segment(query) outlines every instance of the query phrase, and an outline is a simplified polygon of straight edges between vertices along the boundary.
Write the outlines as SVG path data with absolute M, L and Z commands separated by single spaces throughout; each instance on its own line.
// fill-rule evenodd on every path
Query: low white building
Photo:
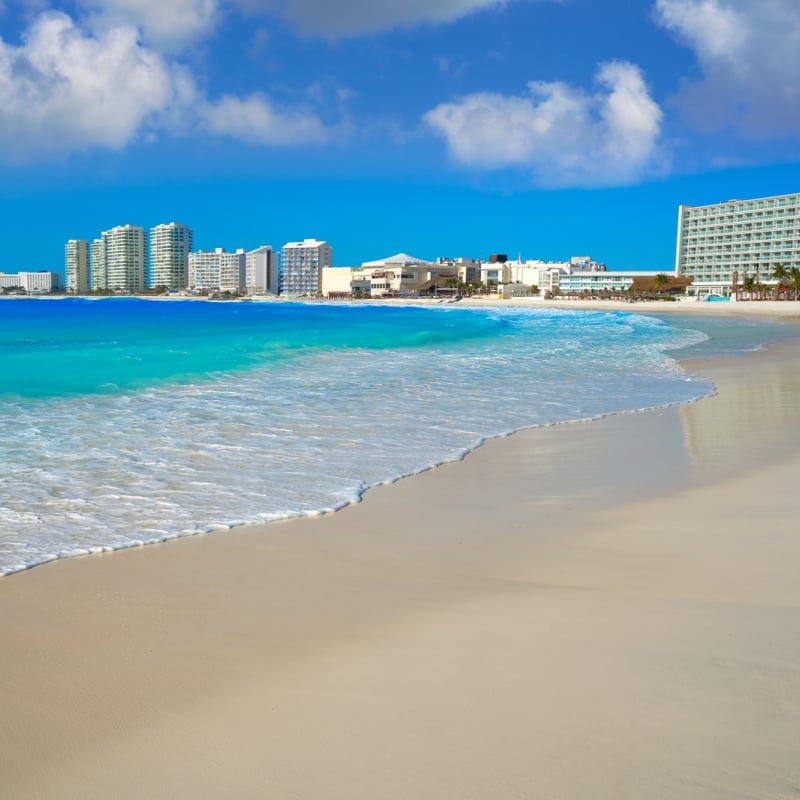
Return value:
M 246 281 L 246 253 L 244 249 L 239 249 L 234 253 L 230 253 L 221 248 L 217 248 L 213 251 L 198 251 L 189 254 L 189 288 L 202 291 L 239 293 L 245 291 Z
M 634 278 L 641 277 L 653 279 L 660 272 L 655 270 L 643 270 L 621 271 L 612 270 L 602 272 L 578 271 L 560 276 L 559 290 L 563 294 L 602 292 L 626 292 L 632 286 Z
M 595 261 L 589 256 L 576 256 L 567 261 L 522 260 L 482 263 L 481 268 L 481 283 L 491 290 L 495 290 L 500 286 L 506 284 L 518 284 L 532 288 L 536 287 L 542 292 L 553 291 L 559 288 L 564 276 L 579 274 L 604 274 L 607 270 L 606 265 Z
M 48 271 L 40 271 L 38 272 L 21 272 L 13 274 L 0 273 L 0 289 L 18 289 L 33 294 L 43 294 L 58 290 L 61 286 L 61 274 Z

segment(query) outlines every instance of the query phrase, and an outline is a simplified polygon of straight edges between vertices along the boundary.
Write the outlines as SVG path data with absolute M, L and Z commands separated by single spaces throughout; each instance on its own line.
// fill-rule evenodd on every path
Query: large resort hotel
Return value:
M 680 206 L 678 216 L 676 263 L 676 276 L 694 278 L 689 291 L 699 297 L 715 294 L 726 296 L 733 292 L 735 280 L 741 286 L 746 277 L 757 277 L 762 280 L 769 279 L 778 263 L 787 268 L 800 267 L 800 193 L 749 200 L 734 200 L 706 206 Z

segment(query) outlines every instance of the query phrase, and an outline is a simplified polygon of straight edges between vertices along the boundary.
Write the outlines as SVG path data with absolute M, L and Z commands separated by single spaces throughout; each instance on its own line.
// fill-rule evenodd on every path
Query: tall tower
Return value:
M 106 251 L 103 237 L 93 240 L 91 247 L 91 286 L 92 290 L 104 290 L 108 288 L 107 277 Z
M 104 245 L 107 274 L 107 289 L 131 293 L 141 292 L 145 287 L 146 241 L 144 228 L 137 226 L 125 225 L 103 232 L 102 237 Z
M 170 289 L 182 289 L 188 286 L 188 257 L 193 245 L 193 235 L 189 226 L 179 223 L 160 224 L 150 230 L 150 287 L 164 286 Z
M 332 266 L 332 250 L 328 242 L 312 239 L 306 239 L 301 242 L 290 242 L 284 245 L 282 252 L 279 294 L 290 296 L 316 295 L 320 292 L 322 268 Z
M 65 246 L 65 274 L 67 291 L 73 294 L 83 294 L 88 291 L 89 285 L 88 241 L 84 240 L 69 240 Z

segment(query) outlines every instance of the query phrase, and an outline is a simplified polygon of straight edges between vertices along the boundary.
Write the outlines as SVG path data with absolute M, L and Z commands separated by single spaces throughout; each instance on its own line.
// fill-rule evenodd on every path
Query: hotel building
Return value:
M 278 256 L 273 250 L 271 246 L 263 246 L 246 253 L 246 288 L 247 294 L 279 294 L 279 279 Z
M 187 225 L 173 222 L 159 225 L 150 230 L 150 287 L 162 286 L 170 289 L 185 289 L 188 284 L 188 258 L 193 246 L 193 233 Z
M 21 272 L 13 274 L 0 273 L 0 290 L 21 290 L 33 294 L 44 294 L 49 293 L 60 288 L 61 276 L 57 273 L 45 271 L 37 272 Z
M 740 284 L 747 275 L 769 278 L 778 262 L 787 267 L 800 267 L 800 193 L 748 200 L 734 200 L 706 206 L 679 206 L 678 218 L 675 274 L 679 276 L 691 277 L 695 280 L 689 291 L 699 295 L 717 293 L 727 295 L 731 293 L 734 273 L 738 274 Z
M 234 253 L 230 253 L 221 248 L 217 248 L 213 251 L 201 251 L 190 253 L 188 257 L 189 273 L 189 288 L 202 291 L 239 293 L 245 291 L 246 267 L 246 259 L 247 255 L 244 249 L 239 249 Z
M 94 240 L 91 245 L 91 290 L 103 290 L 107 289 L 107 275 L 105 249 L 105 244 L 102 237 Z
M 322 270 L 332 266 L 332 250 L 327 242 L 310 239 L 306 239 L 301 242 L 290 242 L 284 245 L 282 251 L 279 290 L 280 295 L 298 296 L 319 294 L 321 290 L 321 282 Z
M 144 229 L 138 226 L 127 225 L 116 227 L 102 233 L 101 239 L 93 241 L 92 254 L 92 288 L 134 293 L 142 291 L 145 287 L 146 259 L 146 237 Z
M 66 287 L 67 291 L 74 294 L 83 294 L 87 292 L 89 287 L 89 279 L 88 242 L 84 240 L 69 240 L 65 246 L 65 265 Z

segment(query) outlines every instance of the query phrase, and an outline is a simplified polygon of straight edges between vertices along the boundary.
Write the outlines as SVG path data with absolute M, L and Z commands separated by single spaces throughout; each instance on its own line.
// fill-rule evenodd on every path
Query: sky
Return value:
M 800 191 L 800 4 L 795 0 L 237 0 L 0 0 L 0 271 L 63 269 L 63 247 L 67 238 L 91 239 L 114 225 L 182 221 L 194 228 L 196 249 L 253 247 L 316 236 L 332 243 L 335 264 L 351 265 L 405 251 L 419 257 L 485 257 L 494 252 L 553 260 L 588 254 L 614 268 L 672 268 L 678 207 Z

